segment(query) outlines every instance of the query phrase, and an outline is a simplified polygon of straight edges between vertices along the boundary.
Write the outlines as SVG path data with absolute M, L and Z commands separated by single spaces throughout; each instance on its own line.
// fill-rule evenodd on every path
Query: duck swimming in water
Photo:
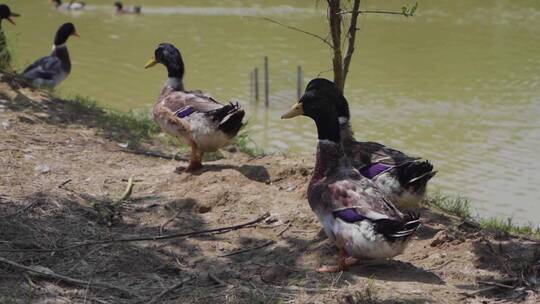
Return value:
M 120 1 L 116 1 L 114 4 L 116 8 L 116 14 L 140 14 L 141 12 L 142 7 L 140 6 L 132 6 L 124 7 L 123 3 Z
M 351 160 L 354 167 L 364 176 L 372 180 L 382 192 L 394 202 L 399 209 L 409 209 L 418 207 L 425 195 L 428 181 L 436 174 L 431 163 L 418 157 L 410 156 L 400 151 L 385 146 L 376 142 L 358 142 L 354 137 L 350 122 L 350 115 L 348 102 L 342 93 L 334 83 L 326 79 L 319 78 L 313 80 L 308 84 L 307 89 L 321 96 L 325 96 L 332 101 L 336 108 L 340 126 L 341 140 L 345 153 Z
M 81 1 L 69 1 L 68 3 L 64 3 L 63 4 L 61 0 L 52 0 L 50 1 L 56 9 L 61 10 L 74 11 L 79 10 L 83 10 L 85 7 L 86 3 Z
M 244 110 L 237 104 L 222 104 L 211 97 L 199 91 L 186 91 L 183 84 L 184 70 L 184 64 L 180 52 L 174 45 L 167 43 L 160 43 L 154 53 L 154 57 L 146 64 L 145 68 L 150 68 L 159 63 L 167 67 L 168 79 L 162 90 L 156 103 L 153 108 L 153 118 L 163 131 L 191 146 L 191 159 L 186 171 L 191 172 L 202 168 L 201 160 L 204 152 L 213 152 L 231 143 L 243 125 L 242 120 L 245 114 Z
M 378 187 L 373 181 L 365 177 L 353 166 L 350 158 L 344 153 L 339 122 L 339 115 L 331 96 L 323 94 L 308 84 L 306 91 L 297 104 L 293 106 L 291 110 L 281 117 L 286 119 L 301 115 L 311 118 L 316 124 L 318 136 L 316 159 L 314 172 L 308 187 L 308 201 L 311 208 L 322 224 L 326 234 L 340 250 L 340 258 L 337 266 L 323 266 L 318 270 L 322 272 L 332 272 L 344 270 L 356 263 L 361 259 L 376 259 L 393 257 L 402 253 L 420 225 L 419 215 L 411 213 L 402 214 Z
M 71 63 L 69 53 L 67 47 L 67 41 L 70 36 L 80 37 L 72 23 L 64 23 L 57 31 L 54 40 L 53 50 L 51 55 L 39 59 L 29 66 L 23 71 L 22 76 L 31 82 L 36 86 L 44 86 L 54 88 L 67 78 L 71 71 Z
M 16 25 L 12 18 L 15 17 L 19 17 L 20 15 L 11 11 L 9 6 L 4 4 L 0 4 L 0 70 L 4 70 L 8 69 L 11 70 L 11 55 L 8 49 L 7 41 L 2 24 L 2 22 L 4 19 L 11 23 L 11 24 Z

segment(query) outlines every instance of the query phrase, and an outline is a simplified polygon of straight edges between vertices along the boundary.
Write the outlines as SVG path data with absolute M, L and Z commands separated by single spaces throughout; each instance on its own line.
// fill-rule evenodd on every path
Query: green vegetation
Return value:
M 96 101 L 89 98 L 77 95 L 71 98 L 64 100 L 64 109 L 67 113 L 76 114 L 80 119 L 81 115 L 88 123 L 105 131 L 108 138 L 120 141 L 127 141 L 129 147 L 138 147 L 143 139 L 149 139 L 153 136 L 159 134 L 160 130 L 150 117 L 150 115 L 142 111 L 136 111 L 124 112 L 107 109 L 98 106 Z
M 535 227 L 531 225 L 518 225 L 513 223 L 511 218 L 507 218 L 506 220 L 497 218 L 487 218 L 485 219 L 480 219 L 479 223 L 482 228 L 488 231 L 497 232 L 495 233 L 511 234 L 524 235 L 531 236 L 536 238 L 540 238 L 540 227 Z
M 484 230 L 500 234 L 508 234 L 523 235 L 538 238 L 540 238 L 540 226 L 536 227 L 531 224 L 525 225 L 514 224 L 512 218 L 502 219 L 493 217 L 485 218 L 474 217 L 470 202 L 467 198 L 461 197 L 456 197 L 439 194 L 434 194 L 425 199 L 425 203 L 429 206 L 435 207 L 449 214 L 454 215 L 463 219 L 467 219 L 475 222 Z
M 264 150 L 254 142 L 252 138 L 249 135 L 249 131 L 245 131 L 241 133 L 236 137 L 235 145 L 239 150 L 240 151 L 250 156 L 254 157 L 258 157 L 263 156 L 266 154 Z
M 430 196 L 424 201 L 430 206 L 434 206 L 449 214 L 457 216 L 461 218 L 468 219 L 472 217 L 472 212 L 469 200 L 466 198 L 458 196 L 456 197 L 444 195 L 438 193 Z
M 161 132 L 159 126 L 152 120 L 149 110 L 140 109 L 127 112 L 123 112 L 104 108 L 98 105 L 96 101 L 87 97 L 76 95 L 61 99 L 63 99 L 63 105 L 62 114 L 69 120 L 81 121 L 91 126 L 101 129 L 105 134 L 107 138 L 122 142 L 127 142 L 129 148 L 137 148 L 145 140 L 157 138 L 165 145 L 178 146 L 178 142 L 169 136 L 162 137 L 158 136 Z M 244 153 L 250 156 L 257 157 L 265 155 L 264 150 L 257 145 L 249 135 L 249 131 L 244 131 L 236 137 L 235 144 L 239 151 Z M 217 159 L 222 158 L 217 156 L 207 155 L 205 159 Z

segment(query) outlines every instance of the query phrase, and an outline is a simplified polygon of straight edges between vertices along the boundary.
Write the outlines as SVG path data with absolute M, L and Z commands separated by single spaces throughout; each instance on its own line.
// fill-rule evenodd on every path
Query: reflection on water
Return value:
M 431 160 L 440 172 L 433 182 L 433 188 L 470 197 L 482 215 L 511 216 L 520 221 L 540 224 L 540 193 L 536 188 L 540 183 L 540 163 L 536 160 L 540 147 L 540 2 L 533 0 L 513 1 L 509 0 L 489 1 L 442 0 L 421 2 L 418 16 L 413 18 L 379 15 L 361 16 L 357 54 L 353 61 L 346 94 L 352 106 L 354 128 L 359 139 L 379 141 L 413 154 L 419 154 Z M 278 116 L 295 101 L 296 66 L 302 65 L 306 82 L 321 73 L 325 77 L 332 77 L 327 71 L 331 66 L 329 49 L 317 40 L 264 21 L 260 17 L 267 17 L 325 35 L 324 12 L 311 0 L 292 1 L 282 0 L 192 0 L 179 2 L 174 0 L 136 1 L 144 6 L 142 16 L 116 16 L 110 1 L 89 1 L 89 10 L 78 14 L 60 13 L 50 8 L 47 1 L 12 1 L 5 1 L 22 15 L 17 26 L 3 25 L 14 51 L 16 67 L 23 68 L 37 58 L 49 52 L 55 30 L 64 21 L 74 21 L 82 39 L 70 39 L 69 46 L 73 60 L 73 73 L 59 88 L 65 94 L 75 93 L 94 97 L 107 106 L 125 110 L 151 106 L 166 76 L 164 69 L 143 70 L 143 66 L 159 42 L 172 42 L 180 48 L 186 61 L 186 84 L 188 88 L 203 88 L 222 100 L 239 100 L 249 111 L 251 130 L 256 141 L 268 150 L 313 152 L 315 143 L 314 124 L 305 118 L 283 121 Z M 249 73 L 255 67 L 261 68 L 264 55 L 270 57 L 270 109 L 266 110 L 250 100 Z M 367 1 L 369 8 L 396 9 L 408 1 Z

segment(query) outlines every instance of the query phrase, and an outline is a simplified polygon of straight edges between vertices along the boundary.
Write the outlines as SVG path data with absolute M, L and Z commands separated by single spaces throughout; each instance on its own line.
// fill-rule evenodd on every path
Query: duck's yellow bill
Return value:
M 81 37 L 79 33 L 75 31 L 72 35 L 73 36 L 80 38 Z
M 298 102 L 286 113 L 281 116 L 281 119 L 286 119 L 291 118 L 305 114 L 304 113 L 303 108 L 303 104 L 299 102 Z
M 145 68 L 145 69 L 148 68 L 155 66 L 157 63 L 158 65 L 158 63 L 154 57 L 153 57 L 146 63 Z

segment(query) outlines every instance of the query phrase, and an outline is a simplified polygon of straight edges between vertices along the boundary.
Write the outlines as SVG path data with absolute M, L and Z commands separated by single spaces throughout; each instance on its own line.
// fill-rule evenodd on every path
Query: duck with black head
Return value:
M 338 116 L 339 126 L 344 152 L 351 160 L 354 167 L 364 176 L 370 179 L 401 209 L 417 208 L 424 198 L 428 181 L 436 174 L 430 162 L 415 156 L 410 156 L 400 151 L 385 146 L 376 142 L 364 142 L 356 141 L 351 127 L 349 105 L 341 90 L 332 82 L 326 79 L 318 78 L 310 82 L 308 89 L 318 95 L 327 97 L 336 108 Z
M 142 9 L 142 7 L 140 6 L 124 6 L 122 2 L 121 1 L 117 1 L 113 4 L 116 8 L 116 14 L 120 15 L 127 14 L 140 14 Z
M 72 36 L 80 37 L 76 30 L 75 26 L 71 23 L 65 23 L 59 27 L 55 35 L 53 49 L 51 55 L 39 59 L 29 66 L 23 71 L 22 76 L 37 86 L 55 87 L 68 77 L 71 71 L 71 61 L 67 46 L 67 39 Z
M 11 23 L 11 24 L 16 25 L 12 18 L 21 16 L 18 13 L 12 12 L 9 6 L 4 4 L 0 4 L 0 70 L 7 70 L 7 69 L 11 70 L 11 55 L 8 49 L 6 36 L 3 29 L 2 22 L 4 19 Z
M 359 171 L 353 167 L 342 147 L 338 112 L 331 97 L 315 90 L 310 82 L 300 101 L 292 107 L 290 111 L 283 115 L 282 120 L 302 115 L 311 118 L 316 124 L 318 138 L 316 158 L 314 172 L 308 187 L 308 201 L 312 210 L 317 216 L 330 240 L 334 242 L 340 251 L 339 263 L 335 266 L 322 266 L 318 271 L 325 272 L 332 272 L 344 270 L 362 259 L 377 259 L 393 257 L 402 253 L 420 224 L 419 216 L 413 213 L 403 214 L 386 197 L 371 180 L 361 175 Z
M 75 11 L 82 10 L 85 8 L 86 4 L 85 2 L 72 0 L 67 3 L 63 3 L 62 0 L 50 0 L 50 2 L 53 6 L 55 8 L 59 10 L 71 11 Z
M 204 152 L 213 152 L 229 144 L 238 133 L 243 124 L 244 110 L 236 103 L 223 104 L 200 91 L 186 91 L 184 87 L 184 63 L 180 52 L 174 45 L 167 43 L 160 43 L 154 52 L 154 57 L 146 64 L 145 68 L 150 68 L 159 63 L 165 66 L 167 70 L 168 79 L 163 87 L 156 103 L 153 108 L 153 119 L 164 131 L 183 142 L 191 146 L 191 159 L 186 171 L 192 172 L 202 168 L 202 157 Z

